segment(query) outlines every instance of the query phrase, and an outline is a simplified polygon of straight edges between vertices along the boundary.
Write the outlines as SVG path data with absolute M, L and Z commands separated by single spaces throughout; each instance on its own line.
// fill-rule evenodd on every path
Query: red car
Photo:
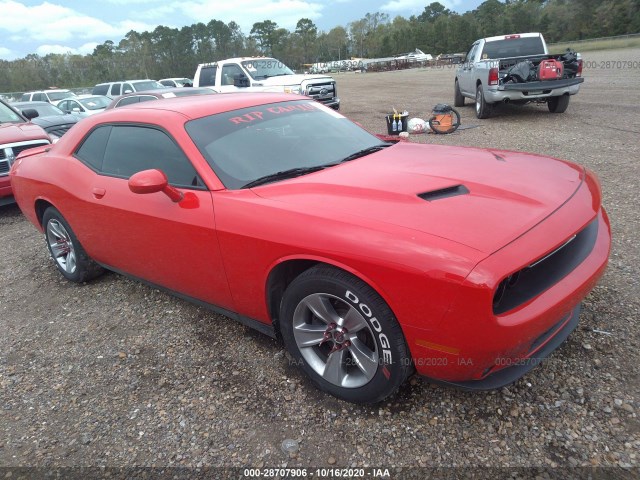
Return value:
M 610 228 L 595 175 L 576 164 L 524 153 L 403 143 L 386 144 L 330 108 L 295 95 L 251 93 L 179 98 L 108 111 L 84 120 L 51 147 L 27 151 L 13 164 L 12 177 L 16 199 L 25 216 L 43 233 L 60 272 L 71 281 L 84 282 L 106 268 L 145 281 L 280 338 L 299 366 L 321 389 L 347 401 L 373 403 L 390 396 L 414 370 L 429 378 L 471 389 L 495 388 L 515 381 L 553 351 L 577 325 L 580 303 L 605 270 L 610 248 Z
M 50 137 L 40 126 L 30 123 L 28 119 L 0 99 L 0 206 L 14 203 L 9 174 L 11 166 L 16 157 L 24 150 L 38 146 L 50 144 Z

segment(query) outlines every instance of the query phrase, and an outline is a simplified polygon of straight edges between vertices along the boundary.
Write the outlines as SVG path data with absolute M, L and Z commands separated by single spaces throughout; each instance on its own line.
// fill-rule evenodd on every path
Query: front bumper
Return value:
M 493 388 L 510 383 L 526 373 L 561 344 L 575 327 L 581 302 L 588 295 L 604 272 L 611 248 L 611 230 L 606 212 L 600 206 L 600 193 L 595 179 L 588 175 L 582 187 L 557 211 L 528 232 L 479 263 L 461 285 L 457 300 L 451 304 L 447 313 L 434 330 L 423 330 L 417 327 L 403 327 L 417 372 L 425 377 L 469 388 Z M 493 312 L 493 296 L 500 281 L 551 251 L 544 248 L 562 245 L 571 236 L 586 229 L 595 222 L 597 226 L 597 232 L 591 249 L 575 267 L 542 291 L 501 313 Z
M 479 391 L 497 389 L 512 384 L 531 370 L 540 364 L 563 343 L 575 329 L 579 322 L 579 316 L 581 309 L 581 305 L 578 305 L 565 317 L 559 322 L 557 327 L 551 331 L 547 342 L 542 344 L 532 355 L 526 358 L 513 360 L 506 360 L 508 366 L 488 375 L 481 380 L 461 381 L 457 382 L 453 381 L 449 381 L 435 380 L 436 383 L 452 386 L 469 391 Z

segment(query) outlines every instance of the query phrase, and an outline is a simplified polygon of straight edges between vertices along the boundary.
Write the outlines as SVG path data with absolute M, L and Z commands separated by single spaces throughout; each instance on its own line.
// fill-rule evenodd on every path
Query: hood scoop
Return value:
M 456 196 L 470 194 L 468 188 L 463 185 L 456 185 L 458 186 L 453 186 L 439 189 L 431 191 L 418 194 L 418 197 L 430 202 L 433 201 Z

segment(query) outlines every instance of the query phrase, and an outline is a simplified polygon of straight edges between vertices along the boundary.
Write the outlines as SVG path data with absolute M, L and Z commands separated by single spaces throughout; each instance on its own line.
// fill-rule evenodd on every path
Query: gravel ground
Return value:
M 11 255 L 0 255 L 0 466 L 285 466 L 496 466 L 521 467 L 610 466 L 638 467 L 640 453 L 638 328 L 640 261 L 636 234 L 640 230 L 637 199 L 640 120 L 640 69 L 586 69 L 587 80 L 565 115 L 550 115 L 545 106 L 503 107 L 493 119 L 477 120 L 471 107 L 460 108 L 464 126 L 478 126 L 446 136 L 419 135 L 413 141 L 530 151 L 581 162 L 599 174 L 614 233 L 614 247 L 608 272 L 584 304 L 580 327 L 549 360 L 512 386 L 487 393 L 466 393 L 413 378 L 392 401 L 373 407 L 353 406 L 320 393 L 291 365 L 279 344 L 230 320 L 112 273 L 80 287 L 64 281 L 48 257 L 43 240 L 15 206 L 0 207 L 0 242 Z M 369 74 L 339 74 L 338 81 L 343 113 L 375 133 L 385 132 L 384 115 L 394 106 L 424 118 L 436 103 L 452 102 L 453 69 L 418 69 L 410 71 Z M 637 60 L 639 49 L 588 53 L 588 61 Z M 295 438 L 300 446 L 296 453 L 282 452 L 281 441 Z

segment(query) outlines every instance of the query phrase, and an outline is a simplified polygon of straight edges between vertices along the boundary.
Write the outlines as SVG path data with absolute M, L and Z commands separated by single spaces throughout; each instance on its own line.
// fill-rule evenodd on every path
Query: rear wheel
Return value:
M 478 84 L 476 92 L 476 101 L 475 106 L 476 114 L 477 118 L 482 119 L 486 119 L 491 115 L 493 108 L 492 104 L 486 103 L 484 96 L 483 88 L 482 84 Z
M 570 99 L 570 95 L 561 95 L 563 96 L 554 97 L 550 98 L 547 103 L 548 108 L 551 113 L 564 113 L 568 107 Z
M 454 106 L 457 107 L 461 107 L 465 105 L 465 98 L 461 93 L 458 80 L 456 78 L 454 86 Z
M 42 222 L 45 232 L 45 237 L 48 249 L 58 269 L 68 280 L 79 283 L 89 280 L 103 273 L 103 269 L 91 260 L 78 240 L 69 225 L 59 211 L 53 207 L 49 207 L 44 213 Z
M 300 275 L 289 285 L 283 297 L 281 306 L 280 327 L 285 346 L 298 365 L 320 389 L 344 400 L 356 403 L 376 403 L 392 395 L 405 380 L 411 371 L 411 362 L 402 331 L 389 307 L 371 287 L 348 273 L 326 266 L 318 266 L 310 269 Z

